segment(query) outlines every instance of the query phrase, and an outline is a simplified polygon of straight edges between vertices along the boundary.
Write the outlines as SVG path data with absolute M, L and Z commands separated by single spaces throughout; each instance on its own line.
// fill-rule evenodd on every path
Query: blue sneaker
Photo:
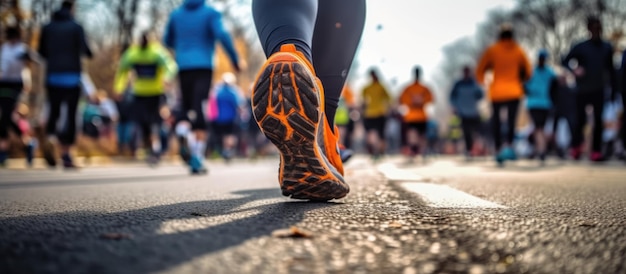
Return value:
M 512 161 L 517 160 L 517 156 L 514 150 L 510 147 L 507 147 L 503 149 L 503 155 L 505 160 L 509 160 Z
M 191 158 L 189 162 L 190 169 L 190 173 L 193 175 L 201 175 L 206 174 L 208 173 L 208 169 L 204 167 L 204 166 L 200 157 L 195 156 L 191 156 Z
M 501 166 L 503 165 L 505 161 L 512 161 L 517 159 L 517 157 L 514 150 L 513 149 L 509 147 L 504 147 L 506 148 L 501 149 L 499 153 L 496 156 L 496 162 Z

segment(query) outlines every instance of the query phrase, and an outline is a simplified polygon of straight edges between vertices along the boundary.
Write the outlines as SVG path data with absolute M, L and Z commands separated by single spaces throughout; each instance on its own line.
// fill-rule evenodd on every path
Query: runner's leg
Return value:
M 366 8 L 365 0 L 318 0 L 319 3 L 312 43 L 312 50 L 313 64 L 318 77 L 321 81 L 324 87 L 325 95 L 325 113 L 329 124 L 334 128 L 334 118 L 343 87 L 359 43 L 364 25 Z

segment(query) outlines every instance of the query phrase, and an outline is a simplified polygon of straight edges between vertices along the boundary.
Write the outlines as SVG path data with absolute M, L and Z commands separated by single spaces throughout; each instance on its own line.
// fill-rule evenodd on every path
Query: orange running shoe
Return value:
M 252 93 L 252 105 L 254 116 L 261 130 L 278 149 L 281 155 L 279 174 L 279 181 L 283 195 L 296 199 L 323 201 L 342 198 L 350 191 L 342 176 L 343 169 L 337 148 L 337 138 L 332 132 L 323 112 L 324 100 L 324 92 L 321 83 L 314 73 L 314 68 L 301 52 L 296 51 L 295 46 L 291 44 L 281 45 L 281 50 L 268 58 L 256 79 Z

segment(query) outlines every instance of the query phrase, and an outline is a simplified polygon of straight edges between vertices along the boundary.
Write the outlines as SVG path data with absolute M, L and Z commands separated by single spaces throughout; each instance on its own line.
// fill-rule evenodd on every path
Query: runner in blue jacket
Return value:
M 224 29 L 220 13 L 211 7 L 206 5 L 204 0 L 185 0 L 180 7 L 173 11 L 166 26 L 164 38 L 164 44 L 174 52 L 179 69 L 178 73 L 182 99 L 182 103 L 179 120 L 188 121 L 194 133 L 188 141 L 185 137 L 181 137 L 181 154 L 186 154 L 187 146 L 191 154 L 189 163 L 192 174 L 206 173 L 206 169 L 203 164 L 207 125 L 203 109 L 203 104 L 207 99 L 212 82 L 215 46 L 218 42 L 222 44 L 230 59 L 235 70 L 239 71 L 239 61 L 231 37 Z

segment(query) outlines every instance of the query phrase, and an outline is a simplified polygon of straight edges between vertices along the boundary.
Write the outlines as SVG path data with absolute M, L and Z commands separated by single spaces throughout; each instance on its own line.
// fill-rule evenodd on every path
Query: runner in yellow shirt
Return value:
M 387 116 L 389 112 L 391 104 L 391 98 L 387 90 L 379 80 L 377 72 L 373 69 L 369 71 L 372 81 L 369 85 L 365 87 L 362 93 L 364 112 L 363 110 L 364 120 L 364 126 L 366 131 L 368 152 L 372 155 L 374 159 L 378 159 L 384 153 L 386 145 L 385 142 L 385 129 Z

